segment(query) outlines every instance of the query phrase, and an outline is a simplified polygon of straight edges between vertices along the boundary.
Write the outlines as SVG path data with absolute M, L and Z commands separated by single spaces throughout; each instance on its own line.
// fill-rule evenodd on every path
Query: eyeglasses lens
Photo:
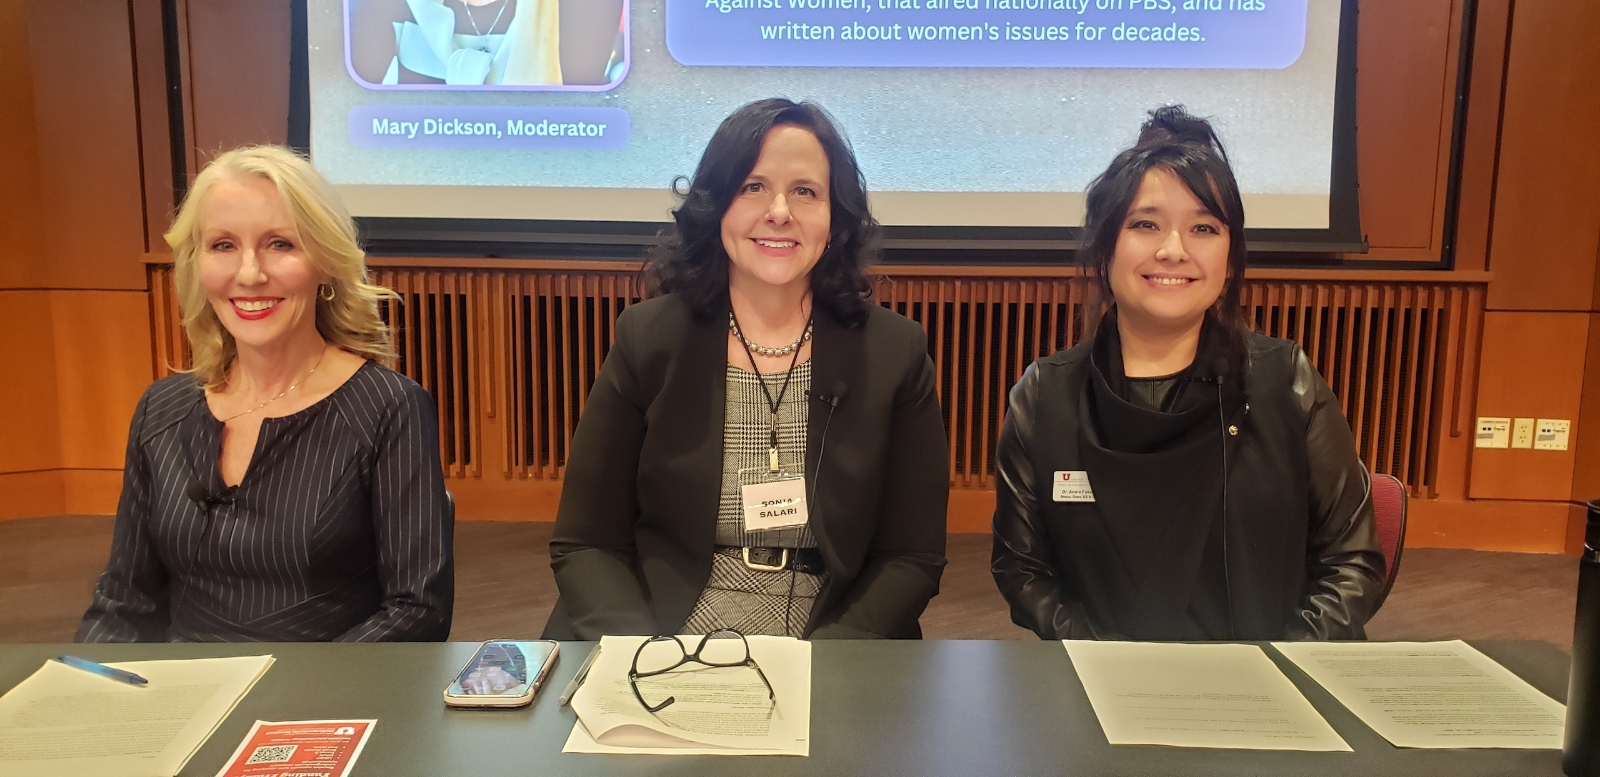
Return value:
M 749 657 L 747 643 L 739 634 L 727 631 L 720 631 L 707 635 L 699 651 L 700 660 L 706 664 L 714 666 L 732 666 L 744 664 Z
M 672 668 L 682 661 L 685 656 L 678 642 L 670 638 L 652 640 L 646 643 L 638 655 L 636 669 L 639 674 L 650 674 L 665 671 Z

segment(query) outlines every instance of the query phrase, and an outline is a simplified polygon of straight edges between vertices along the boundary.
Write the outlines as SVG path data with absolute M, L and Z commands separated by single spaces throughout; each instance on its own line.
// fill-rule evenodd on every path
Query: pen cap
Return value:
M 1600 777 L 1600 499 L 1589 501 L 1585 551 L 1580 563 L 1571 670 L 1569 683 L 1563 761 L 1563 768 L 1568 777 Z

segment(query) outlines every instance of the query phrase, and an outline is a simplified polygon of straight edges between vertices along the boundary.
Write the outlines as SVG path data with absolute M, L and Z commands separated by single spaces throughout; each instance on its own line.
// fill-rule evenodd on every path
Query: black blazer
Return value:
M 263 420 L 255 454 L 241 484 L 225 489 L 218 465 L 223 424 L 212 415 L 194 376 L 179 374 L 157 381 L 144 393 L 133 417 L 111 554 L 76 637 L 83 642 L 180 641 L 442 641 L 449 633 L 453 600 L 453 514 L 443 484 L 436 413 L 431 396 L 414 381 L 369 361 L 329 396 L 296 414 Z
M 722 472 L 727 340 L 726 313 L 698 319 L 677 295 L 667 295 L 627 307 L 616 323 L 616 340 L 602 367 L 575 433 L 551 547 L 552 566 L 561 596 L 545 629 L 545 638 L 592 640 L 606 634 L 657 635 L 680 631 L 710 576 Z M 867 323 L 852 330 L 820 310 L 815 318 L 812 357 L 813 396 L 847 386 L 823 441 L 829 406 L 818 401 L 809 414 L 805 468 L 812 489 L 811 526 L 828 573 L 804 633 L 814 638 L 920 637 L 918 618 L 937 589 L 943 566 L 948 480 L 946 439 L 924 332 L 914 323 L 878 305 L 868 305 Z

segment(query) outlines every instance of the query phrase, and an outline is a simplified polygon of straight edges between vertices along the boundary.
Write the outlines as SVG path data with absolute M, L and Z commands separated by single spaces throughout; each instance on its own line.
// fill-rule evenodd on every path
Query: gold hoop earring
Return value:
M 317 295 L 322 301 L 329 302 L 333 301 L 336 296 L 336 290 L 332 284 L 319 284 Z

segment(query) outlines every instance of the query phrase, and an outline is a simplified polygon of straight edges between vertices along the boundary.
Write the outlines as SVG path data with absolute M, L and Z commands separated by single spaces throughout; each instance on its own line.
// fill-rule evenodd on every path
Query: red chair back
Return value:
M 1372 474 L 1370 478 L 1370 492 L 1380 546 L 1385 562 L 1385 581 L 1378 604 L 1374 608 L 1374 615 L 1386 598 L 1394 582 L 1401 559 L 1406 525 L 1408 495 L 1405 488 L 1397 478 L 1386 474 Z

